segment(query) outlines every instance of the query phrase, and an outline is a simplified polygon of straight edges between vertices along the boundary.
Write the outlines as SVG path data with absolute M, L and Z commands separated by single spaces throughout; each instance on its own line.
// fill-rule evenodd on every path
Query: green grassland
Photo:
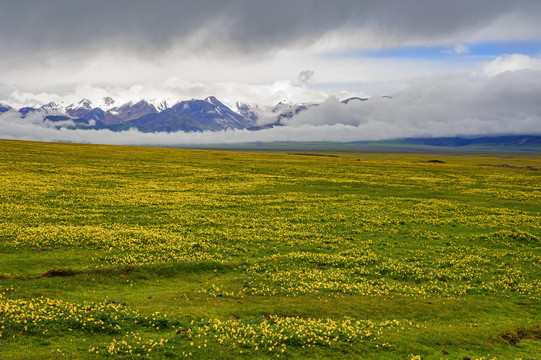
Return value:
M 90 145 L 38 143 L 0 140 L 0 359 L 130 359 L 134 358 L 249 359 L 464 359 L 541 359 L 541 170 L 541 154 L 508 154 L 336 153 L 332 156 L 317 156 Z

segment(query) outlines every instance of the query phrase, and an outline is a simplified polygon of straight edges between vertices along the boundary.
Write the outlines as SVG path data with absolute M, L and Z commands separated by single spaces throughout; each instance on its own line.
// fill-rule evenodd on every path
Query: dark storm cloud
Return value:
M 43 61 L 51 54 L 93 56 L 95 51 L 127 51 L 142 57 L 148 57 L 176 46 L 184 46 L 191 54 L 211 50 L 226 54 L 247 55 L 264 55 L 280 48 L 308 46 L 330 31 L 342 31 L 346 34 L 356 30 L 367 30 L 380 45 L 399 44 L 411 41 L 454 41 L 453 37 L 476 33 L 491 25 L 496 20 L 505 16 L 516 16 L 522 27 L 537 23 L 540 15 L 541 1 L 504 1 L 496 0 L 474 1 L 469 0 L 443 1 L 392 0 L 388 1 L 338 0 L 293 0 L 273 1 L 231 0 L 166 1 L 154 0 L 100 0 L 86 1 L 64 0 L 20 0 L 3 2 L 0 13 L 0 47 L 4 59 L 21 58 Z

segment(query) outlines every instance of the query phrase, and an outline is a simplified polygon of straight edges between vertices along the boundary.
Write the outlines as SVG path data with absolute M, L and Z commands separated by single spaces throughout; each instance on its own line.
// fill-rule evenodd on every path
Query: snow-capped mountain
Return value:
M 196 99 L 180 101 L 170 108 L 166 100 L 160 99 L 130 101 L 120 104 L 111 97 L 106 97 L 95 103 L 88 99 L 83 99 L 78 102 L 64 107 L 63 104 L 51 102 L 40 107 L 24 107 L 18 110 L 23 118 L 29 113 L 40 113 L 47 120 L 54 121 L 73 120 L 77 127 L 92 128 L 107 128 L 113 130 L 122 130 L 130 128 L 136 128 L 142 131 L 215 131 L 227 129 L 244 129 L 253 126 L 257 120 L 257 114 L 246 109 L 242 112 L 233 110 L 212 95 L 203 100 Z M 8 112 L 11 108 L 3 106 L 2 111 Z
M 48 104 L 42 105 L 40 109 L 44 111 L 47 115 L 66 115 L 66 110 L 63 105 L 53 102 L 49 102 Z
M 279 122 L 283 119 L 287 119 L 291 118 L 298 113 L 306 110 L 311 107 L 318 106 L 318 104 L 292 104 L 281 102 L 272 109 L 272 113 L 277 115 L 277 121 Z
M 95 103 L 88 99 L 83 99 L 76 103 L 67 106 L 53 102 L 37 107 L 24 107 L 17 110 L 24 117 L 31 113 L 36 113 L 42 115 L 44 120 L 57 122 L 59 126 L 69 126 L 74 123 L 75 128 L 96 129 L 107 129 L 118 131 L 134 128 L 147 132 L 167 132 L 182 131 L 186 132 L 201 131 L 217 131 L 229 129 L 245 129 L 252 130 L 283 125 L 282 120 L 289 119 L 301 112 L 319 104 L 294 104 L 281 102 L 272 107 L 267 107 L 238 103 L 232 109 L 212 95 L 204 99 L 182 100 L 170 107 L 165 99 L 141 99 L 126 102 L 118 101 L 110 97 L 105 97 Z M 0 113 L 14 110 L 10 106 L 0 105 Z M 351 98 L 343 101 L 344 105 L 351 101 L 363 101 L 367 99 Z
M 115 100 L 113 98 L 109 97 L 104 97 L 103 100 L 103 104 L 101 108 L 105 110 L 107 110 L 107 107 L 111 107 L 115 104 Z
M 75 118 L 95 121 L 98 126 L 118 125 L 145 115 L 157 112 L 156 108 L 145 100 L 141 100 L 135 104 L 131 101 L 115 107 L 116 101 L 110 97 L 105 97 L 95 106 L 89 99 L 83 99 L 76 104 L 72 104 L 66 107 L 66 112 L 70 117 Z
M 168 104 L 166 100 L 164 99 L 160 100 L 159 101 L 159 102 L 153 104 L 157 111 L 162 111 L 168 108 Z
M 213 96 L 210 96 L 203 100 L 197 100 L 183 101 L 177 104 L 172 108 L 178 113 L 184 115 L 196 120 L 204 126 L 212 130 L 233 129 L 241 129 L 253 125 L 252 121 L 244 117 L 240 114 L 232 110 Z
M 46 104 L 39 107 L 23 107 L 17 110 L 21 115 L 21 117 L 25 117 L 29 114 L 33 114 L 35 113 L 41 115 L 44 119 L 49 117 L 53 119 L 58 118 L 62 120 L 66 120 L 70 118 L 66 115 L 68 115 L 63 105 L 54 102 L 50 102 Z M 8 111 L 13 109 L 10 107 L 6 107 L 9 109 L 5 111 Z M 4 112 L 4 111 L 0 111 L 0 113 Z
M 210 130 L 214 131 L 228 129 L 243 129 L 248 127 L 255 122 L 232 110 L 216 98 L 212 96 L 202 100 L 196 99 L 181 101 L 176 104 L 171 108 L 167 108 L 159 112 L 151 113 L 127 122 L 127 124 L 150 131 L 201 131 Z
M 259 119 L 259 115 L 262 111 L 262 110 L 259 106 L 255 105 L 256 106 L 243 103 L 238 103 L 237 101 L 236 106 L 236 111 L 245 118 L 248 119 L 255 124 L 256 124 Z
M 87 99 L 83 99 L 76 104 L 71 104 L 65 108 L 66 111 L 69 116 L 76 118 L 83 118 L 85 114 L 91 110 L 92 110 L 92 102 Z
M 0 104 L 0 113 L 8 112 L 9 111 L 13 109 L 10 106 L 2 104 Z
M 142 100 L 134 104 L 130 101 L 118 107 L 111 108 L 109 111 L 110 114 L 115 116 L 121 121 L 119 122 L 124 122 L 136 119 L 148 114 L 152 114 L 158 112 L 156 108 L 151 104 L 145 100 Z

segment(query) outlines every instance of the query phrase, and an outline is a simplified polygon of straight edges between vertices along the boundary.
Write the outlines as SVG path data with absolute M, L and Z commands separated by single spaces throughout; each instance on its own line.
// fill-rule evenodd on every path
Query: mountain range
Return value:
M 294 116 L 320 104 L 292 104 L 281 102 L 271 107 L 267 107 L 238 103 L 233 107 L 229 107 L 213 96 L 202 99 L 182 100 L 170 107 L 165 100 L 142 100 L 117 104 L 113 98 L 105 97 L 96 105 L 86 98 L 67 106 L 53 102 L 38 107 L 24 107 L 17 109 L 5 104 L 0 104 L 0 114 L 9 113 L 16 115 L 15 119 L 33 116 L 30 122 L 43 121 L 49 127 L 72 129 L 108 129 L 114 131 L 134 129 L 144 132 L 192 132 L 217 131 L 231 129 L 244 129 L 252 131 L 281 126 Z M 377 141 L 357 141 L 340 145 L 336 149 L 350 150 L 354 148 L 376 150 L 437 151 L 444 149 L 451 151 L 462 149 L 469 151 L 492 149 L 516 149 L 536 151 L 541 150 L 541 138 L 538 134 L 522 135 L 502 135 L 496 135 L 461 137 L 441 137 L 407 138 Z M 254 144 L 234 145 L 240 148 L 255 146 L 259 149 L 266 146 L 273 150 L 277 146 L 286 149 L 309 148 L 308 144 L 292 142 L 268 145 L 259 142 Z M 340 101 L 345 104 L 370 101 L 368 98 L 354 97 Z M 314 145 L 318 149 L 336 148 L 335 143 L 322 142 Z
M 180 101 L 170 107 L 165 100 L 140 100 L 136 102 L 128 102 L 120 104 L 110 97 L 104 97 L 97 105 L 87 99 L 83 99 L 76 103 L 67 106 L 53 102 L 37 107 L 24 107 L 16 109 L 6 105 L 0 104 L 0 113 L 11 111 L 18 112 L 20 116 L 24 118 L 30 114 L 38 114 L 42 116 L 43 121 L 50 121 L 56 123 L 56 127 L 79 129 L 108 129 L 114 131 L 120 131 L 134 128 L 143 132 L 174 132 L 179 131 L 188 132 L 217 131 L 229 129 L 237 129 L 258 130 L 282 125 L 282 121 L 291 118 L 297 114 L 319 104 L 293 104 L 281 102 L 271 107 L 267 107 L 238 103 L 232 109 L 212 95 L 202 100 L 196 99 Z M 364 98 L 354 97 L 341 101 L 346 104 L 352 101 L 368 101 Z
M 135 102 L 129 102 L 117 105 L 114 99 L 105 96 L 99 104 L 93 104 L 89 99 L 83 99 L 76 103 L 66 106 L 53 102 L 37 107 L 23 107 L 15 110 L 9 106 L 0 104 L 0 113 L 15 111 L 23 118 L 32 114 L 40 114 L 44 121 L 55 122 L 57 127 L 81 129 L 107 129 L 115 131 L 120 131 L 132 128 L 145 132 L 174 132 L 179 131 L 188 132 L 217 131 L 229 129 L 241 129 L 256 130 L 267 127 L 282 126 L 281 121 L 309 108 L 317 104 L 287 104 L 283 102 L 269 108 L 237 103 L 235 108 L 230 108 L 212 95 L 202 100 L 194 99 L 181 101 L 170 107 L 166 101 L 154 101 L 142 100 Z M 259 121 L 264 113 L 265 121 L 263 126 Z

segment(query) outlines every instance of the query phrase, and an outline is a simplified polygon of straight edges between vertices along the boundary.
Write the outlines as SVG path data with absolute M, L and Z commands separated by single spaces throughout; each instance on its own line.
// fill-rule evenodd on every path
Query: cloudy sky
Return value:
M 16 107 L 42 104 L 52 101 L 71 103 L 85 97 L 95 101 L 109 95 L 119 100 L 165 98 L 171 102 L 214 95 L 230 105 L 238 101 L 270 106 L 284 100 L 288 102 L 323 102 L 322 106 L 295 117 L 283 128 L 257 133 L 178 135 L 178 142 L 276 140 L 349 140 L 378 139 L 402 136 L 440 136 L 515 133 L 541 133 L 541 1 L 459 0 L 377 0 L 275 0 L 205 0 L 191 1 L 141 0 L 0 0 L 0 103 Z M 106 143 L 170 143 L 169 135 L 147 139 L 151 135 L 63 132 L 42 126 L 36 130 L 36 121 L 23 122 L 3 116 L 0 120 L 0 137 L 51 140 L 95 141 L 96 136 Z M 373 97 L 373 102 L 343 106 L 337 101 L 352 96 Z M 393 95 L 391 102 L 380 99 L 382 95 Z

